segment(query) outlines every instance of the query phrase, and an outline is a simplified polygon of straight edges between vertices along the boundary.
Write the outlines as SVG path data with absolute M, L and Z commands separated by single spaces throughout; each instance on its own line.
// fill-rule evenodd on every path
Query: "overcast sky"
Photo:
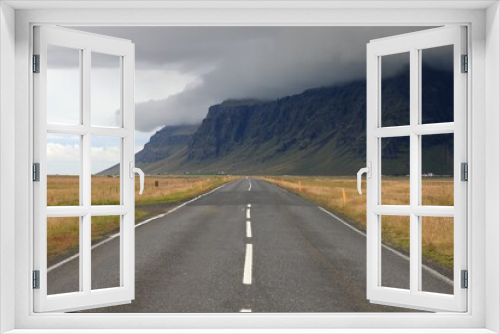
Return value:
M 410 27 L 203 27 L 90 27 L 78 29 L 131 40 L 136 46 L 136 130 L 148 132 L 165 125 L 192 124 L 201 122 L 209 106 L 228 99 L 251 98 L 272 99 L 301 92 L 305 89 L 364 78 L 366 71 L 366 44 L 372 39 L 419 30 Z
M 136 151 L 140 150 L 154 132 L 166 125 L 193 124 L 200 123 L 208 111 L 208 107 L 228 99 L 241 99 L 246 98 L 269 99 L 300 93 L 306 89 L 364 79 L 366 71 L 366 45 L 370 40 L 415 31 L 423 28 L 405 27 L 82 27 L 72 27 L 79 30 L 128 39 L 135 43 L 136 57 Z M 100 101 L 93 101 L 93 119 L 103 124 L 111 124 L 116 121 L 116 87 L 117 74 L 116 61 L 102 56 L 98 63 L 93 63 L 92 86 L 92 96 Z M 77 71 L 76 66 L 66 52 L 52 50 L 48 57 L 54 76 L 71 78 L 71 70 Z M 60 99 L 60 104 L 52 109 L 68 115 L 70 94 Z M 69 79 L 63 82 L 67 90 L 72 91 Z M 396 67 L 388 71 L 398 71 Z

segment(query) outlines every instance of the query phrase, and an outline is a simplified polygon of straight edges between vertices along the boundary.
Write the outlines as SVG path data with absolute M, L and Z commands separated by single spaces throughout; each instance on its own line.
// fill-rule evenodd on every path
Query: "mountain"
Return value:
M 235 174 L 291 174 L 314 175 L 352 175 L 365 165 L 366 153 L 366 81 L 358 81 L 335 86 L 309 89 L 300 94 L 284 97 L 274 101 L 242 100 L 230 100 L 210 107 L 206 117 L 199 126 L 167 126 L 152 136 L 150 141 L 136 156 L 136 164 L 149 174 L 220 173 Z M 422 118 L 425 123 L 451 121 L 453 116 L 453 74 L 428 67 L 422 69 L 424 81 L 422 96 Z M 409 75 L 405 72 L 382 81 L 382 125 L 388 126 L 409 124 Z M 448 135 L 425 137 L 425 149 L 422 153 L 424 168 L 423 172 L 444 175 L 452 175 L 452 167 L 449 163 L 454 141 Z M 409 171 L 409 138 L 387 138 L 382 141 L 383 174 L 407 175 Z M 440 163 L 443 158 L 447 163 Z
M 158 131 L 151 137 L 149 142 L 144 147 L 141 151 L 136 154 L 136 161 L 147 164 L 156 162 L 169 157 L 187 145 L 196 131 L 199 125 L 188 125 L 186 126 L 167 126 Z

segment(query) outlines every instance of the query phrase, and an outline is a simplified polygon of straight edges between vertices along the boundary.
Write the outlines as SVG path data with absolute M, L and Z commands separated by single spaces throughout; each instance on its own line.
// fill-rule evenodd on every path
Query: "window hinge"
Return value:
M 461 270 L 461 288 L 463 289 L 467 289 L 468 287 L 468 271 L 466 270 Z
M 466 163 L 461 163 L 461 181 L 468 181 L 468 164 Z
M 40 55 L 36 54 L 33 55 L 33 60 L 32 69 L 33 73 L 39 73 L 40 71 Z
M 468 73 L 468 56 L 464 54 L 462 55 L 461 56 L 461 73 Z
M 32 174 L 33 172 L 32 179 L 35 182 L 39 182 L 40 180 L 40 165 L 39 163 L 35 163 L 34 162 L 33 167 Z
M 40 271 L 38 270 L 34 270 L 32 276 L 32 285 L 33 289 L 40 289 Z

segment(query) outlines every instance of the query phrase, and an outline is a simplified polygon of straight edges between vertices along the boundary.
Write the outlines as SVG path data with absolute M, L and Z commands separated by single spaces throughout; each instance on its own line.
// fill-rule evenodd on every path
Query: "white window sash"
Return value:
M 34 263 L 33 270 L 40 270 L 40 288 L 34 290 L 34 312 L 72 311 L 130 302 L 134 297 L 135 274 L 134 269 L 134 222 L 135 218 L 134 189 L 134 180 L 129 177 L 129 162 L 134 162 L 134 74 L 134 45 L 129 41 L 57 27 L 37 26 L 34 31 L 34 54 L 40 55 L 40 73 L 34 74 L 34 113 L 35 117 L 34 130 L 34 161 L 40 163 L 40 181 L 34 184 Z M 47 48 L 49 44 L 80 50 L 80 76 L 81 82 L 80 125 L 47 124 L 46 120 L 47 68 Z M 70 293 L 47 295 L 47 217 L 80 217 L 79 281 L 80 291 Z M 80 135 L 80 206 L 47 207 L 46 136 L 48 132 Z M 91 52 L 120 56 L 121 80 L 121 101 L 122 123 L 118 129 L 91 126 L 90 96 Z M 91 217 L 98 215 L 120 215 L 120 286 L 106 289 L 91 290 Z M 91 139 L 92 135 L 115 137 L 121 138 L 120 173 L 121 205 L 91 206 Z
M 371 41 L 367 47 L 367 160 L 372 166 L 372 177 L 367 180 L 367 296 L 370 302 L 426 310 L 452 311 L 465 312 L 467 308 L 467 290 L 461 288 L 461 270 L 467 270 L 467 183 L 460 180 L 460 167 L 462 162 L 467 162 L 467 129 L 466 125 L 467 95 L 467 75 L 461 72 L 461 55 L 467 53 L 465 40 L 466 28 L 458 26 L 438 28 Z M 454 123 L 419 124 L 420 116 L 421 77 L 420 64 L 421 50 L 448 45 L 454 45 Z M 422 256 L 419 221 L 422 216 L 454 217 L 454 270 L 453 295 L 440 294 L 421 291 Z M 424 206 L 420 204 L 421 188 L 421 147 L 420 136 L 426 134 L 454 133 L 454 207 L 438 207 Z M 410 290 L 405 290 L 381 286 L 382 269 L 381 262 L 381 217 L 385 214 L 410 216 Z M 383 128 L 381 124 L 381 57 L 405 52 L 410 52 L 410 124 L 407 126 Z M 395 206 L 381 205 L 381 137 L 408 136 L 410 141 L 410 205 Z

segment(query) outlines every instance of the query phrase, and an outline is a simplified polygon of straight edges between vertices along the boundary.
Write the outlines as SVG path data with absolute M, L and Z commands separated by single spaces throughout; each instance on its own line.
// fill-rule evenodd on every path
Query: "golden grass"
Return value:
M 72 206 L 79 205 L 79 176 L 47 176 L 47 205 L 52 206 L 66 206 L 70 205 Z
M 78 250 L 80 241 L 80 221 L 79 217 L 52 217 L 47 219 L 47 262 L 49 263 L 57 258 Z M 92 244 L 98 242 L 111 233 L 118 232 L 120 227 L 120 216 L 93 216 L 91 219 L 91 240 Z M 135 215 L 136 221 L 148 213 L 147 212 L 136 210 Z
M 51 260 L 64 254 L 69 251 L 73 251 L 79 247 L 79 231 L 80 221 L 79 217 L 58 217 L 56 218 L 52 217 L 47 219 L 47 260 L 50 264 Z
M 237 179 L 239 177 L 231 176 L 192 176 L 188 177 L 184 176 L 169 176 L 167 177 L 146 177 L 144 187 L 143 195 L 139 195 L 139 184 L 137 180 L 136 185 L 136 192 L 135 196 L 136 200 L 135 204 L 147 204 L 156 203 L 177 202 L 186 200 L 186 199 L 195 197 L 226 183 Z
M 139 181 L 136 177 L 135 187 L 136 191 L 136 204 L 150 204 L 173 203 L 184 201 L 209 191 L 223 184 L 236 179 L 236 177 L 222 176 L 157 176 L 155 177 L 146 177 L 143 195 L 139 195 Z M 47 218 L 47 259 L 49 263 L 62 256 L 77 251 L 79 247 L 80 223 L 78 217 Z M 79 176 L 48 176 L 47 185 L 47 205 L 54 206 L 79 205 Z M 120 205 L 120 178 L 102 176 L 92 176 L 91 187 L 92 205 Z M 91 235 L 92 243 L 98 242 L 106 236 L 119 230 L 119 216 L 96 216 L 91 218 Z M 146 215 L 148 211 L 136 210 L 135 215 L 136 222 Z
M 144 190 L 143 195 L 139 195 L 139 178 L 135 178 L 136 204 L 140 204 L 159 203 L 183 200 L 185 198 L 196 196 L 220 185 L 235 179 L 235 177 L 225 176 L 153 176 L 145 178 Z M 48 176 L 47 181 L 47 206 L 75 206 L 79 205 L 79 196 L 80 188 L 78 176 Z M 91 199 L 92 205 L 120 205 L 120 177 L 96 176 L 92 176 L 91 181 Z
M 366 184 L 363 180 L 363 196 L 357 193 L 355 178 L 339 177 L 287 177 L 261 177 L 264 179 L 312 200 L 328 209 L 341 214 L 358 224 L 363 230 L 366 226 Z M 138 179 L 136 177 L 136 204 L 146 204 L 180 202 L 204 193 L 236 178 L 225 176 L 158 176 L 156 177 L 146 177 L 144 195 L 138 195 L 139 188 Z M 422 220 L 422 237 L 423 255 L 428 259 L 448 268 L 453 266 L 453 218 L 425 217 Z M 79 242 L 79 219 L 72 217 L 48 218 L 47 225 L 48 261 L 77 249 Z M 47 205 L 79 205 L 79 178 L 71 176 L 48 176 Z M 427 205 L 453 205 L 453 182 L 449 179 L 425 180 L 422 185 L 422 204 Z M 92 205 L 106 204 L 119 205 L 119 178 L 93 175 L 92 180 Z M 409 250 L 409 231 L 399 216 L 384 216 L 382 235 L 384 242 L 405 251 Z M 382 204 L 405 205 L 409 204 L 409 182 L 407 178 L 384 178 L 382 182 Z M 119 230 L 118 217 L 93 217 L 92 222 L 92 237 L 93 243 L 108 234 Z M 149 213 L 136 210 L 136 221 Z
M 363 194 L 359 195 L 357 191 L 357 183 L 355 178 L 347 177 L 301 177 L 295 176 L 275 177 L 267 176 L 261 178 L 305 197 L 334 212 L 339 213 L 348 218 L 364 230 L 366 229 L 366 184 L 364 180 L 362 186 Z M 431 217 L 422 217 L 422 252 L 426 260 L 433 262 L 450 269 L 453 267 L 453 218 Z M 422 205 L 437 205 L 448 206 L 453 205 L 453 179 L 437 179 L 435 180 L 423 180 L 422 185 Z M 409 227 L 404 221 L 409 218 L 394 216 L 383 216 L 382 237 L 384 242 L 407 252 L 409 251 Z M 381 196 L 383 205 L 409 205 L 409 178 L 383 178 Z

